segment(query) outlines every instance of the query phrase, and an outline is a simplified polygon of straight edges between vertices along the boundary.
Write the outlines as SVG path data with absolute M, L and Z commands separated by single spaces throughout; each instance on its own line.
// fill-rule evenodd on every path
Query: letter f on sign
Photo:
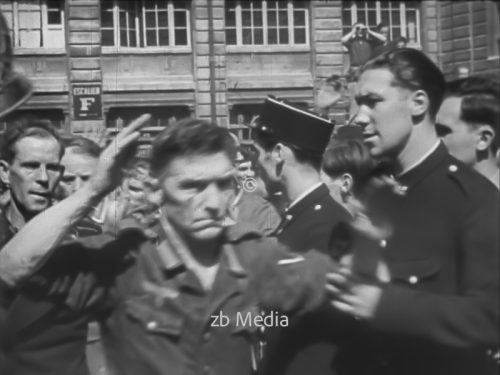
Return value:
M 91 97 L 82 97 L 81 99 L 80 97 L 81 105 L 81 111 L 88 111 L 89 107 L 95 102 L 95 98 Z

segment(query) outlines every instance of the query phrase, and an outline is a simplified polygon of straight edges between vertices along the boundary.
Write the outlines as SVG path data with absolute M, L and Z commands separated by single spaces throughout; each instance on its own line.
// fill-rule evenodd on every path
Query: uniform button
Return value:
M 410 276 L 408 280 L 410 284 L 416 284 L 418 281 L 418 277 L 414 275 Z
M 315 209 L 316 211 L 321 209 L 322 207 L 322 206 L 318 204 L 319 205 L 315 205 L 314 207 L 314 211 Z
M 149 330 L 153 330 L 157 328 L 158 327 L 158 323 L 155 321 L 151 321 L 147 323 L 147 329 Z
M 262 126 L 261 129 L 261 131 L 265 131 L 263 132 L 267 131 L 267 127 L 266 126 Z
M 450 165 L 448 169 L 449 169 L 450 172 L 456 172 L 458 169 L 459 168 L 455 165 Z
M 409 186 L 399 185 L 397 188 L 397 193 L 400 195 L 405 195 L 407 193 L 408 187 Z
M 286 221 L 287 220 L 291 220 L 293 217 L 293 216 L 289 214 L 285 216 Z
M 203 334 L 203 338 L 205 341 L 209 341 L 211 338 L 211 334 L 210 332 L 206 332 Z
M 387 241 L 384 239 L 382 239 L 379 244 L 381 246 L 379 247 L 386 248 L 387 244 Z

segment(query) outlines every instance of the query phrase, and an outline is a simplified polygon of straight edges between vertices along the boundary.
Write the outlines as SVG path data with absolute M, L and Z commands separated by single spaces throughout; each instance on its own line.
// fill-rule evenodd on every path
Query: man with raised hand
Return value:
M 134 225 L 123 223 L 122 230 L 115 236 L 88 237 L 79 242 L 64 243 L 53 250 L 34 275 L 28 275 L 35 264 L 18 268 L 19 272 L 10 276 L 10 282 L 28 276 L 23 283 L 39 293 L 58 299 L 67 307 L 78 313 L 94 312 L 100 322 L 110 371 L 119 374 L 159 374 L 214 373 L 223 375 L 250 374 L 252 370 L 252 349 L 261 326 L 288 326 L 287 310 L 296 314 L 315 308 L 323 301 L 326 272 L 335 268 L 327 257 L 315 251 L 296 256 L 289 253 L 273 240 L 261 238 L 260 234 L 236 226 L 228 228 L 224 226 L 228 208 L 234 197 L 234 144 L 226 130 L 201 120 L 189 119 L 171 125 L 154 140 L 150 170 L 158 182 L 162 196 L 161 213 L 155 236 L 148 237 Z M 108 149 L 100 156 L 101 169 L 90 179 L 88 184 L 60 204 L 43 213 L 63 215 L 70 221 L 79 220 L 87 205 L 92 205 L 116 184 L 113 165 L 104 156 L 118 157 Z M 28 259 L 44 256 L 72 226 L 67 224 L 65 229 L 54 230 L 44 239 L 45 251 L 34 254 L 32 245 Z M 136 138 L 133 132 L 118 138 L 121 149 Z M 43 227 L 43 222 L 37 217 L 32 220 L 31 234 Z M 268 309 L 265 318 L 259 314 L 261 306 Z
M 70 230 L 85 217 L 106 193 L 114 187 L 119 179 L 121 165 L 128 156 L 126 152 L 139 134 L 136 130 L 147 121 L 147 117 L 143 117 L 122 131 L 110 147 L 104 151 L 91 180 L 59 204 L 49 208 L 53 198 L 54 189 L 63 170 L 60 162 L 64 149 L 55 129 L 45 122 L 33 121 L 24 122 L 8 128 L 3 137 L 0 165 L 0 178 L 9 186 L 11 199 L 6 209 L 0 216 L 0 232 L 2 241 L 0 245 L 0 373 L 14 375 L 46 375 L 88 374 L 85 358 L 85 346 L 87 335 L 88 314 L 76 313 L 66 306 L 61 299 L 37 288 L 27 279 L 58 244 L 70 234 Z

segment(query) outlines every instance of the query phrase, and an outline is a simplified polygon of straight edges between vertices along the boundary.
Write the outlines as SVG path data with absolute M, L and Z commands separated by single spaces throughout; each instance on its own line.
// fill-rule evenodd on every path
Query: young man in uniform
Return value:
M 323 153 L 330 139 L 334 125 L 330 121 L 271 98 L 267 98 L 256 130 L 255 145 L 259 153 L 259 163 L 268 179 L 281 185 L 291 203 L 287 207 L 276 235 L 279 241 L 299 253 L 314 248 L 331 255 L 333 250 L 334 230 L 350 221 L 350 214 L 330 196 L 328 187 L 321 182 L 320 169 Z M 263 367 L 266 374 L 298 374 L 313 369 L 315 374 L 329 374 L 334 348 L 329 336 L 325 315 L 329 320 L 329 315 L 315 312 L 301 318 L 297 323 L 288 328 L 271 331 L 266 350 Z
M 500 100 L 500 82 L 495 76 L 472 76 L 447 83 L 445 98 L 437 115 L 436 130 L 451 154 L 486 177 L 498 188 L 500 184 L 499 168 L 497 164 L 496 156 L 499 146 Z
M 342 345 L 337 361 L 338 375 L 350 374 L 461 375 L 498 373 L 497 367 L 487 355 L 488 348 L 497 346 L 499 339 L 499 239 L 498 192 L 494 186 L 476 172 L 450 155 L 436 134 L 435 118 L 444 96 L 445 82 L 442 73 L 426 55 L 414 49 L 398 49 L 381 55 L 364 66 L 357 84 L 356 97 L 359 107 L 355 123 L 363 127 L 363 135 L 373 157 L 390 159 L 399 187 L 399 194 L 382 191 L 370 200 L 368 207 L 369 212 L 385 219 L 391 227 L 392 234 L 380 241 L 380 254 L 390 273 L 390 281 L 383 281 L 374 276 L 371 280 L 362 280 L 351 270 L 330 275 L 330 289 L 335 307 L 359 321 L 359 332 L 348 344 Z

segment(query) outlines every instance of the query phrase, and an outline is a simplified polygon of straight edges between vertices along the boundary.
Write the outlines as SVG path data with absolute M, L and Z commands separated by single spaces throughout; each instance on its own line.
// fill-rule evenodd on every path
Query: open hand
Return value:
M 140 136 L 140 129 L 150 120 L 151 116 L 146 114 L 141 116 L 120 131 L 107 147 L 101 154 L 94 174 L 89 181 L 92 190 L 94 194 L 103 196 L 114 190 L 120 183 L 124 174 L 123 169 L 134 156 L 136 151 L 137 141 Z

